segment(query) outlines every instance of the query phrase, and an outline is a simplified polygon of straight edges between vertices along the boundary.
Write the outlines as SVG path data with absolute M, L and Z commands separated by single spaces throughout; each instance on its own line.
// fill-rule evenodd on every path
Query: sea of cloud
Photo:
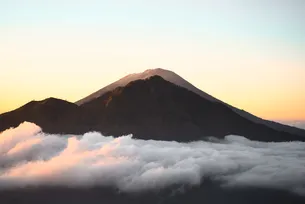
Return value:
M 147 190 L 165 188 L 175 184 L 198 185 L 206 178 L 217 180 L 227 187 L 245 186 L 262 187 L 288 190 L 305 196 L 305 142 L 293 142 L 271 143 L 251 141 L 243 137 L 231 135 L 226 136 L 224 140 L 202 141 L 183 143 L 165 141 L 143 140 L 133 139 L 131 135 L 115 138 L 110 136 L 106 137 L 97 132 L 90 132 L 83 135 L 62 135 L 46 134 L 42 132 L 40 127 L 32 123 L 24 122 L 17 127 L 6 130 L 0 134 L 0 189 L 33 186 L 63 186 L 84 187 L 97 185 L 114 187 L 125 192 L 136 192 Z

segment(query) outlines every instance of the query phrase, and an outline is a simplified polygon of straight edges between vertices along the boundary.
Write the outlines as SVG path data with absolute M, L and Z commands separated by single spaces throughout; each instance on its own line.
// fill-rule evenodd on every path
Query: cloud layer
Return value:
M 305 142 L 295 142 L 270 143 L 251 141 L 243 137 L 230 135 L 221 140 L 211 142 L 201 141 L 186 143 L 133 139 L 131 135 L 116 138 L 104 136 L 97 132 L 92 132 L 81 135 L 52 135 L 43 133 L 37 125 L 26 122 L 14 129 L 8 129 L 0 134 L 0 188 L 10 188 L 43 185 L 83 187 L 97 185 L 114 187 L 126 192 L 136 192 L 144 190 L 159 189 L 178 184 L 198 185 L 206 178 L 211 178 L 218 181 L 229 187 L 248 186 L 284 189 L 300 194 L 305 195 Z

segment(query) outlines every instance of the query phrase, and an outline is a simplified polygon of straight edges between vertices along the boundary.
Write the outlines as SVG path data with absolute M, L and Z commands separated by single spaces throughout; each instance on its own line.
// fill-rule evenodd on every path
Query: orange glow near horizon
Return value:
M 270 7 L 263 2 L 257 10 L 250 4 L 241 4 L 241 7 L 228 3 L 223 11 L 215 4 L 207 5 L 199 0 L 197 7 L 187 1 L 173 1 L 163 2 L 153 1 L 142 4 L 138 1 L 131 1 L 132 9 L 127 5 L 118 6 L 112 1 L 97 1 L 94 5 L 80 0 L 78 5 L 72 1 L 49 1 L 45 3 L 38 1 L 30 1 L 19 6 L 12 2 L 3 7 L 4 18 L 0 18 L 0 113 L 13 110 L 32 100 L 41 100 L 50 96 L 73 102 L 79 100 L 128 74 L 142 72 L 147 69 L 159 67 L 173 71 L 203 91 L 225 102 L 263 118 L 277 120 L 305 120 L 305 57 L 304 18 L 299 18 L 305 15 L 301 7 L 293 7 L 293 12 L 284 9 L 292 7 L 280 3 Z
M 257 116 L 265 119 L 280 120 L 305 120 L 305 94 L 302 88 L 301 79 L 305 74 L 301 72 L 297 74 L 293 72 L 290 77 L 287 73 L 283 73 L 282 77 L 290 78 L 291 81 L 286 82 L 278 76 L 271 78 L 267 81 L 268 75 L 261 77 L 262 81 L 256 83 L 248 79 L 244 79 L 244 81 L 225 81 L 226 76 L 216 76 L 218 73 L 209 73 L 202 71 L 197 71 L 190 73 L 185 79 L 199 88 L 204 91 L 223 101 L 228 103 L 238 108 L 243 109 Z M 93 80 L 88 79 L 84 79 L 81 84 L 76 80 L 81 74 L 75 76 L 71 75 L 70 80 L 58 79 L 54 74 L 39 80 L 35 83 L 28 82 L 19 78 L 19 80 L 13 80 L 6 89 L 1 88 L 1 94 L 3 97 L 0 102 L 0 113 L 6 112 L 17 108 L 32 100 L 43 100 L 44 98 L 53 97 L 60 98 L 72 102 L 74 102 L 107 85 L 124 76 L 121 74 L 116 77 L 113 73 L 108 74 L 101 71 L 101 75 L 105 75 L 99 80 L 93 76 Z M 235 80 L 242 76 L 235 76 L 234 79 Z M 58 83 L 58 86 L 52 83 L 54 77 L 54 83 Z M 183 77 L 184 74 L 176 73 Z M 4 87 L 3 80 L 1 86 Z M 140 72 L 145 70 L 136 71 L 134 72 Z M 210 80 L 214 78 L 218 80 Z M 47 83 L 48 79 L 51 83 Z
M 262 59 L 254 53 L 246 52 L 241 56 L 239 52 L 234 53 L 228 50 L 222 55 L 209 53 L 204 60 L 199 56 L 194 56 L 187 52 L 183 53 L 184 58 L 174 59 L 176 55 L 182 55 L 174 52 L 168 55 L 166 59 L 154 57 L 150 60 L 150 49 L 146 50 L 147 54 L 140 59 L 134 58 L 130 59 L 122 54 L 120 54 L 109 61 L 98 60 L 98 53 L 91 54 L 89 59 L 84 60 L 85 56 L 70 49 L 71 58 L 65 59 L 48 50 L 43 56 L 36 55 L 39 50 L 37 48 L 31 56 L 23 57 L 21 51 L 10 55 L 11 59 L 15 57 L 19 60 L 0 60 L 0 66 L 8 69 L 1 70 L 0 83 L 1 88 L 0 113 L 6 112 L 17 108 L 32 100 L 40 100 L 50 97 L 54 97 L 74 102 L 115 81 L 131 73 L 141 72 L 150 68 L 161 67 L 175 72 L 200 89 L 225 102 L 263 118 L 275 120 L 305 120 L 305 73 L 305 60 L 291 60 L 276 58 Z M 191 67 L 190 70 L 184 67 Z

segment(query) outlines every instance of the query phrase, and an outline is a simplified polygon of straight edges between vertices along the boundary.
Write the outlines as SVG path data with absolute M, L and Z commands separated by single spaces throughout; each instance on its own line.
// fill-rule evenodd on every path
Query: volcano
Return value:
M 0 131 L 16 126 L 24 121 L 34 122 L 40 126 L 45 132 L 54 133 L 80 134 L 90 131 L 99 131 L 105 135 L 119 136 L 133 133 L 134 138 L 161 140 L 180 141 L 191 141 L 205 139 L 212 137 L 222 138 L 230 134 L 243 136 L 252 140 L 265 141 L 280 141 L 305 140 L 305 131 L 300 129 L 261 119 L 225 103 L 200 90 L 173 72 L 162 69 L 151 69 L 142 73 L 129 75 L 74 103 L 54 98 L 49 98 L 42 101 L 33 101 L 13 111 L 0 115 Z
M 214 102 L 222 103 L 244 118 L 251 121 L 255 123 L 264 125 L 272 129 L 285 132 L 296 135 L 305 137 L 305 130 L 297 128 L 286 125 L 272 121 L 266 120 L 256 116 L 250 113 L 230 105 L 218 99 L 199 89 L 174 72 L 160 68 L 154 69 L 149 69 L 141 73 L 130 74 L 107 86 L 91 94 L 76 102 L 76 104 L 81 105 L 91 101 L 101 96 L 107 92 L 113 90 L 118 87 L 127 85 L 129 83 L 136 80 L 146 79 L 153 76 L 160 76 L 164 79 L 174 84 L 184 88 L 195 93 L 205 99 Z

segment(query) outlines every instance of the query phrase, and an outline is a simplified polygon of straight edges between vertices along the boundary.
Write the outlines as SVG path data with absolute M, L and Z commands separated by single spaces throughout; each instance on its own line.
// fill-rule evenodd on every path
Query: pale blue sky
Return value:
M 207 35 L 238 38 L 269 38 L 269 40 L 283 40 L 289 43 L 295 43 L 297 47 L 301 42 L 304 47 L 305 35 L 304 21 L 305 17 L 305 1 L 301 0 L 220 0 L 213 1 L 209 0 L 165 0 L 148 1 L 132 0 L 128 1 L 120 0 L 85 0 L 78 0 L 74 1 L 70 0 L 0 0 L 1 5 L 0 10 L 1 16 L 0 20 L 2 28 L 16 26 L 64 26 L 73 27 L 86 26 L 90 28 L 99 27 L 117 27 L 135 32 L 171 34 L 179 35 L 182 32 L 187 35 L 200 37 L 202 35 Z

